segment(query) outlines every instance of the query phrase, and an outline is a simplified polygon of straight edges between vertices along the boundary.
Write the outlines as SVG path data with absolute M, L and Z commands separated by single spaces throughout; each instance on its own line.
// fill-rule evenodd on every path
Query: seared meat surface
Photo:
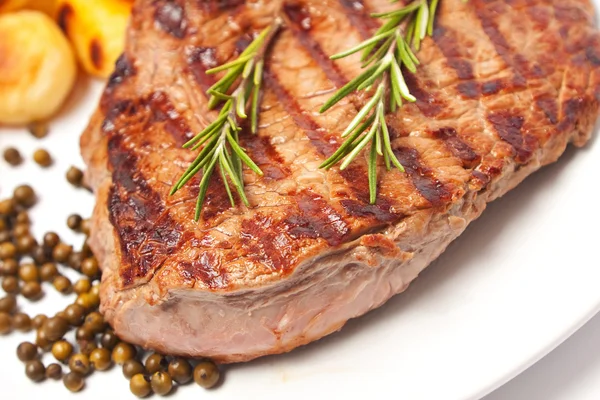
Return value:
M 341 133 L 367 99 L 366 95 L 348 97 L 322 116 L 317 110 L 334 91 L 360 72 L 360 63 L 353 57 L 333 62 L 328 57 L 369 37 L 378 25 L 368 14 L 396 7 L 387 0 L 227 0 L 138 0 L 135 5 L 124 52 L 81 141 L 83 156 L 89 168 L 87 177 L 96 194 L 91 243 L 102 265 L 102 310 L 121 338 L 165 353 L 211 357 L 222 362 L 246 361 L 263 355 L 285 352 L 339 330 L 348 319 L 362 315 L 401 291 L 485 209 L 487 203 L 507 192 L 540 167 L 557 160 L 569 142 L 581 147 L 588 140 L 598 113 L 600 94 L 600 37 L 594 29 L 592 5 L 586 0 L 441 0 L 434 39 L 427 39 L 418 55 L 422 63 L 416 75 L 405 73 L 410 90 L 419 99 L 388 118 L 394 152 L 407 171 L 380 172 L 378 204 L 369 205 L 366 161 L 361 157 L 344 171 L 317 168 L 339 146 Z M 208 110 L 205 91 L 215 80 L 204 71 L 232 59 L 246 47 L 254 34 L 269 24 L 276 12 L 284 18 L 285 25 L 268 53 L 258 135 L 241 134 L 241 143 L 264 172 L 263 178 L 245 170 L 246 189 L 251 206 L 231 208 L 223 185 L 215 174 L 200 222 L 193 221 L 199 178 L 171 197 L 168 192 L 196 155 L 180 146 L 214 119 L 216 112 Z

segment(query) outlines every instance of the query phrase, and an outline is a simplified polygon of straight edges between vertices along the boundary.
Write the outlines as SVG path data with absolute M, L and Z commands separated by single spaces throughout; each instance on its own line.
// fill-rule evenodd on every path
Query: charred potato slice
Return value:
M 11 124 L 24 124 L 34 121 L 48 118 L 58 111 L 73 87 L 77 73 L 77 67 L 73 52 L 68 41 L 53 20 L 45 14 L 35 11 L 20 11 L 0 15 L 0 71 L 0 123 Z
M 77 57 L 84 69 L 90 74 L 101 77 L 108 77 L 112 71 L 116 60 L 123 50 L 125 32 L 131 10 L 131 1 L 125 0 L 58 0 L 57 11 L 57 21 L 74 46 Z

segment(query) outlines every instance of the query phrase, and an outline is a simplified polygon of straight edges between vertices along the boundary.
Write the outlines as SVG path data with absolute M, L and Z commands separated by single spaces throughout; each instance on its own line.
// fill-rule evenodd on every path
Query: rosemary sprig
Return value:
M 281 20 L 277 18 L 270 26 L 264 29 L 236 59 L 230 62 L 206 71 L 207 75 L 226 71 L 223 77 L 206 91 L 209 96 L 208 106 L 212 109 L 222 104 L 218 117 L 202 131 L 182 146 L 194 150 L 200 150 L 196 158 L 173 187 L 170 194 L 174 194 L 189 182 L 194 176 L 202 171 L 202 177 L 200 182 L 195 214 L 195 221 L 199 219 L 212 174 L 217 168 L 232 206 L 236 205 L 230 185 L 231 182 L 244 205 L 250 206 L 245 194 L 242 170 L 243 164 L 259 175 L 263 174 L 259 167 L 255 164 L 239 144 L 239 135 L 242 130 L 242 121 L 248 118 L 247 109 L 249 105 L 250 122 L 252 134 L 257 132 L 260 93 L 263 75 L 264 57 L 266 51 L 281 25 Z
M 368 160 L 368 174 L 370 193 L 370 203 L 375 204 L 377 195 L 377 157 L 382 155 L 385 166 L 388 171 L 394 166 L 401 171 L 405 171 L 393 152 L 390 142 L 390 136 L 385 118 L 386 111 L 394 112 L 403 105 L 403 101 L 413 102 L 417 99 L 410 93 L 404 78 L 403 69 L 415 73 L 420 62 L 415 54 L 425 36 L 432 34 L 435 14 L 439 0 L 415 0 L 400 8 L 389 12 L 372 14 L 372 17 L 382 19 L 384 22 L 371 38 L 348 50 L 330 57 L 335 60 L 361 52 L 362 73 L 336 92 L 319 110 L 322 114 L 351 93 L 361 91 L 371 91 L 375 94 L 358 112 L 341 136 L 346 139 L 336 152 L 320 166 L 327 169 L 341 162 L 340 169 L 344 170 L 369 143 L 370 149 Z

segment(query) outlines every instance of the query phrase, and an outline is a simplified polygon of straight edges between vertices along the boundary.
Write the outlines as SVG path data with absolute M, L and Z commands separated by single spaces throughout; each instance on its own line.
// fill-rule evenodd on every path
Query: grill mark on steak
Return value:
M 184 38 L 186 33 L 188 22 L 187 22 L 185 10 L 178 0 L 155 0 L 153 5 L 155 6 L 154 19 L 157 26 L 174 37 L 180 39 Z
M 510 115 L 506 112 L 495 112 L 488 114 L 487 120 L 491 122 L 500 138 L 512 146 L 516 153 L 516 161 L 520 163 L 524 163 L 528 161 L 533 154 L 528 142 L 532 136 L 522 136 L 522 128 L 525 121 L 523 117 Z
M 245 4 L 246 0 L 197 0 L 198 5 L 202 10 L 208 14 L 213 14 L 219 12 L 224 11 L 230 8 L 233 8 L 241 6 Z
M 394 149 L 394 153 L 411 179 L 416 188 L 423 197 L 430 202 L 433 207 L 441 207 L 452 199 L 452 193 L 440 180 L 436 178 L 432 169 L 422 164 L 418 151 L 416 149 L 402 146 Z
M 159 268 L 167 257 L 177 251 L 185 239 L 182 228 L 179 224 L 175 222 L 165 210 L 161 197 L 150 187 L 145 179 L 138 171 L 137 165 L 138 161 L 132 150 L 126 148 L 120 135 L 111 135 L 108 141 L 108 151 L 109 163 L 111 167 L 113 184 L 110 189 L 108 205 L 109 209 L 109 218 L 116 231 L 121 249 L 122 260 L 124 264 L 119 269 L 123 287 L 131 286 L 137 279 L 144 278 L 153 273 Z
M 165 92 L 159 91 L 152 94 L 147 101 L 147 107 L 149 107 L 151 111 L 150 123 L 162 122 L 164 123 L 163 128 L 174 140 L 179 148 L 193 137 L 193 132 L 187 123 L 184 118 L 182 118 L 175 108 Z
M 285 179 L 289 176 L 291 171 L 285 163 L 285 161 L 273 146 L 267 137 L 245 135 L 240 136 L 241 146 L 246 149 L 247 153 L 253 161 L 257 164 L 264 174 L 262 179 L 276 181 Z
M 301 45 L 305 48 L 310 56 L 319 66 L 323 71 L 329 80 L 334 83 L 337 87 L 342 87 L 347 83 L 347 79 L 343 76 L 338 67 L 325 53 L 318 42 L 310 34 L 311 28 L 310 15 L 307 9 L 299 4 L 286 4 L 283 7 L 283 12 L 288 23 L 287 26 Z
M 465 168 L 474 168 L 481 162 L 481 156 L 476 153 L 471 147 L 461 140 L 454 128 L 448 127 L 444 127 L 432 133 L 433 137 L 443 140 L 446 146 L 452 153 L 455 156 L 461 160 Z
M 445 102 L 441 99 L 439 99 L 432 95 L 430 91 L 425 90 L 420 87 L 416 77 L 412 74 L 403 74 L 410 93 L 416 98 L 416 105 L 424 116 L 432 118 L 440 114 L 446 106 Z
M 393 205 L 387 200 L 381 196 L 378 196 L 376 204 L 373 205 L 368 203 L 351 199 L 345 199 L 340 201 L 340 203 L 346 212 L 350 215 L 359 218 L 365 218 L 370 219 L 378 223 L 383 223 L 390 224 L 398 221 L 405 217 L 404 214 L 393 211 Z
M 215 76 L 206 74 L 207 70 L 217 66 L 218 64 L 216 57 L 216 50 L 211 47 L 196 47 L 188 50 L 188 54 L 186 58 L 187 65 L 186 69 L 192 76 L 205 94 L 211 86 L 216 82 Z
M 459 46 L 460 41 L 456 37 L 455 33 L 448 28 L 441 26 L 439 22 L 433 33 L 433 40 L 434 42 L 446 58 L 448 65 L 455 70 L 459 79 L 464 80 L 471 80 L 475 78 L 472 65 L 465 57 L 462 53 L 462 49 L 466 49 L 468 45 Z
M 219 252 L 209 251 L 203 251 L 194 261 L 190 262 L 186 261 L 179 264 L 186 280 L 193 281 L 202 281 L 209 289 L 214 290 L 226 287 L 228 282 L 227 275 L 220 267 L 222 262 Z
M 361 0 L 338 0 L 346 12 L 346 15 L 350 22 L 355 28 L 363 39 L 368 39 L 375 30 L 379 28 L 379 24 L 374 19 L 370 17 L 369 13 L 363 1 Z
M 111 90 L 118 85 L 124 82 L 125 79 L 136 74 L 136 69 L 132 62 L 126 54 L 122 53 L 116 61 L 115 65 L 115 69 L 109 78 L 107 84 L 106 89 Z
M 287 217 L 284 221 L 289 234 L 293 238 L 308 238 L 312 239 L 321 238 L 325 240 L 330 246 L 337 246 L 344 242 L 350 232 L 350 228 L 344 220 L 342 216 L 335 211 L 326 200 L 319 196 L 306 190 L 294 196 L 296 202 L 299 210 L 299 214 L 293 214 Z

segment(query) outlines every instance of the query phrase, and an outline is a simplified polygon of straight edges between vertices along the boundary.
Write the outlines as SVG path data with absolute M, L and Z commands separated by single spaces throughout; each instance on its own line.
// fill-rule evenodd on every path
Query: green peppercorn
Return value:
M 28 378 L 35 382 L 40 382 L 45 378 L 45 374 L 46 370 L 43 364 L 40 360 L 33 360 L 27 362 L 25 371 Z
M 17 249 L 15 245 L 13 243 L 9 242 L 5 242 L 0 244 L 0 258 L 1 260 L 14 259 L 14 258 L 17 254 Z
M 13 325 L 16 330 L 23 332 L 27 332 L 31 330 L 31 328 L 32 324 L 31 319 L 28 314 L 20 312 L 21 313 L 16 313 L 13 317 Z
M 69 257 L 68 261 L 68 265 L 73 269 L 77 271 L 81 271 L 81 265 L 84 258 L 81 252 L 72 252 Z
M 0 299 L 0 312 L 12 313 L 15 311 L 17 304 L 16 297 L 12 295 L 8 295 Z
M 46 336 L 49 341 L 54 342 L 60 340 L 69 329 L 69 324 L 66 319 L 59 317 L 52 317 L 45 321 L 44 325 L 42 327 Z
M 151 384 L 148 378 L 142 374 L 138 373 L 131 378 L 130 383 L 130 390 L 133 394 L 139 398 L 143 398 L 149 395 L 152 389 Z
M 60 379 L 62 376 L 62 368 L 59 364 L 55 363 L 51 363 L 46 369 L 46 378 L 56 380 Z
M 21 264 L 19 268 L 19 278 L 25 282 L 38 281 L 39 277 L 39 273 L 37 268 L 34 264 L 30 263 L 24 263 L 26 264 Z
M 111 330 L 109 328 L 102 336 L 100 342 L 103 348 L 105 348 L 111 350 L 118 344 L 119 340 L 115 333 Z
M 131 359 L 126 361 L 123 365 L 122 372 L 123 370 L 123 375 L 128 379 L 132 379 L 132 377 L 138 374 L 145 374 L 146 372 L 145 368 L 144 367 L 138 360 L 134 359 Z
M 116 364 L 121 365 L 127 361 L 134 358 L 137 352 L 134 346 L 125 342 L 119 342 L 115 347 L 112 352 L 112 359 Z
M 12 318 L 11 315 L 3 311 L 0 311 L 0 335 L 5 335 L 11 333 L 13 328 Z
M 24 207 L 28 208 L 34 205 L 36 201 L 36 196 L 35 192 L 31 186 L 27 185 L 21 185 L 16 187 L 13 193 L 13 197 L 16 202 Z
M 112 364 L 111 356 L 111 352 L 107 349 L 103 348 L 95 348 L 91 353 L 89 357 L 91 362 L 96 370 L 103 371 L 108 369 Z
M 39 282 L 35 281 L 29 281 L 31 282 L 26 282 L 21 289 L 21 294 L 26 298 L 30 300 L 36 300 L 38 299 L 43 295 L 42 288 Z
M 193 376 L 195 382 L 199 385 L 206 389 L 214 387 L 219 380 L 220 376 L 220 373 L 216 365 L 212 361 L 206 360 L 196 365 L 194 369 Z
M 77 342 L 79 346 L 80 350 L 80 353 L 84 354 L 89 357 L 93 351 L 97 349 L 98 347 L 94 339 L 90 340 L 80 340 Z
M 81 227 L 82 218 L 80 215 L 76 214 L 71 214 L 67 219 L 67 226 L 72 230 L 77 230 Z
M 87 315 L 85 319 L 84 326 L 88 327 L 95 335 L 104 331 L 106 327 L 106 324 L 104 318 L 101 313 L 95 311 Z
M 77 281 L 73 286 L 73 288 L 74 292 L 78 294 L 87 293 L 90 291 L 92 285 L 91 284 L 90 280 L 87 278 L 82 278 Z
M 90 310 L 95 308 L 98 307 L 99 303 L 99 298 L 93 294 L 91 290 L 87 293 L 83 293 L 77 296 L 76 303 L 82 306 L 87 310 Z
M 47 282 L 52 282 L 59 274 L 59 273 L 58 269 L 55 263 L 49 262 L 45 263 L 40 267 L 39 272 L 40 277 L 42 281 Z
M 73 166 L 71 166 L 67 172 L 66 174 L 66 178 L 68 182 L 75 186 L 81 186 L 83 178 L 83 172 L 79 169 Z
M 189 362 L 183 358 L 175 358 L 168 364 L 168 371 L 172 378 L 179 384 L 185 384 L 189 382 L 192 378 L 192 368 Z
M 60 275 L 56 277 L 55 277 L 53 281 L 53 285 L 57 291 L 63 294 L 68 294 L 70 293 L 72 288 L 71 283 L 71 282 L 67 277 Z
M 64 243 L 59 243 L 53 250 L 52 255 L 54 260 L 61 263 L 65 263 L 69 258 L 72 252 L 72 246 L 70 246 Z
M 72 356 L 69 361 L 69 367 L 72 372 L 78 373 L 82 375 L 87 375 L 90 370 L 90 362 L 88 356 L 84 354 L 79 353 Z
M 19 266 L 17 261 L 14 259 L 5 259 L 7 260 L 0 261 L 0 275 L 3 276 L 15 276 L 18 274 L 18 270 Z
M 95 339 L 95 333 L 87 326 L 84 325 L 78 328 L 77 329 L 75 335 L 77 341 L 88 340 L 90 341 Z
M 44 234 L 43 241 L 43 245 L 47 250 L 51 250 L 57 245 L 60 243 L 60 237 L 54 232 L 48 232 Z
M 167 372 L 158 371 L 153 374 L 151 378 L 151 387 L 154 393 L 163 396 L 168 394 L 172 389 L 173 383 L 172 385 L 172 380 L 170 376 Z
M 59 340 L 52 345 L 52 349 L 51 351 L 53 355 L 58 361 L 63 362 L 67 361 L 71 355 L 73 351 L 73 345 L 65 340 Z
M 85 275 L 90 278 L 93 278 L 99 274 L 99 268 L 97 259 L 94 257 L 91 257 L 84 259 L 82 263 L 81 264 L 81 272 Z
M 83 388 L 85 383 L 82 374 L 75 372 L 70 372 L 63 377 L 63 383 L 66 388 L 73 393 L 81 391 Z
M 34 152 L 33 157 L 34 161 L 40 166 L 45 168 L 50 166 L 53 162 L 52 158 L 48 151 L 44 149 L 39 149 Z
M 85 316 L 85 309 L 79 305 L 75 304 L 70 304 L 72 305 L 67 306 L 65 310 L 65 318 L 71 326 L 79 326 L 83 323 Z
M 38 356 L 38 349 L 36 345 L 32 343 L 28 342 L 22 342 L 17 348 L 17 356 L 20 361 L 25 362 L 35 360 Z
M 159 371 L 166 371 L 168 367 L 168 363 L 165 357 L 157 353 L 153 353 L 147 358 L 144 364 L 146 369 L 149 374 L 153 374 Z
M 14 276 L 5 276 L 2 280 L 2 288 L 6 293 L 11 294 L 17 294 L 19 291 L 19 283 L 18 279 Z
M 3 156 L 6 162 L 12 166 L 16 166 L 21 164 L 23 160 L 21 154 L 16 148 L 12 147 L 11 147 L 4 149 Z

